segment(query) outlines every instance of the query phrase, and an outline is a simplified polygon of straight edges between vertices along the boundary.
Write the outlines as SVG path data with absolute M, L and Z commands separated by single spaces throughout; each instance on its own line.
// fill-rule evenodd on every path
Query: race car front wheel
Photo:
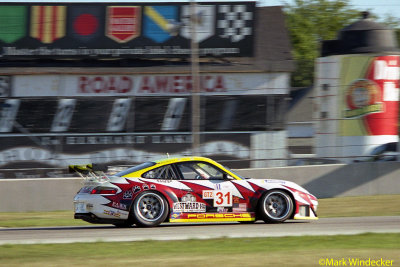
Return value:
M 258 211 L 260 216 L 265 222 L 270 223 L 275 223 L 282 222 L 286 220 L 290 217 L 292 213 L 294 208 L 293 201 L 289 194 L 284 191 L 278 190 L 272 190 L 264 194 L 260 201 L 260 206 L 259 204 Z
M 132 208 L 134 220 L 137 226 L 148 227 L 153 227 L 158 225 L 165 221 L 165 220 L 168 215 L 168 206 L 167 202 L 164 197 L 157 192 L 150 191 L 146 191 L 137 196 L 134 202 L 133 209 Z

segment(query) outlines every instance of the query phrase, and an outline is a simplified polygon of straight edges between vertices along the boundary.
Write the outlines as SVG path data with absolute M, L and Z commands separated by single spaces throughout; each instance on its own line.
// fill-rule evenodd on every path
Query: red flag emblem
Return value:
M 66 6 L 31 6 L 31 23 L 30 36 L 39 40 L 44 43 L 51 43 L 65 36 L 66 20 Z
M 106 31 L 106 36 L 120 43 L 124 43 L 129 41 L 139 36 L 140 34 L 140 12 L 141 8 L 137 6 L 107 6 Z

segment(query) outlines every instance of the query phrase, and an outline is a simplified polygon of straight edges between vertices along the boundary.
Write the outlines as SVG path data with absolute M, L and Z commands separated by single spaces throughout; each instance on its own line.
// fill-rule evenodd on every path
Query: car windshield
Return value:
M 131 173 L 134 172 L 150 167 L 155 165 L 157 163 L 153 162 L 146 162 L 139 165 L 132 167 L 120 172 L 116 173 L 115 176 L 120 176 L 120 177 Z

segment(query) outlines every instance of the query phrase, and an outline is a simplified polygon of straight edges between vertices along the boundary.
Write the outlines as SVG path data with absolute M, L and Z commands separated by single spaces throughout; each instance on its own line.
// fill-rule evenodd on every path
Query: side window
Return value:
M 204 179 L 196 172 L 192 165 L 193 164 L 187 163 L 182 163 L 184 164 L 179 164 L 177 165 L 182 175 L 183 179 L 188 180 L 200 179 Z
M 144 178 L 153 179 L 157 179 L 176 180 L 177 178 L 177 177 L 171 165 L 167 165 L 149 171 L 143 174 L 142 177 Z
M 223 172 L 219 169 L 207 163 L 201 162 L 185 162 L 187 163 L 183 163 L 177 164 L 178 168 L 180 171 L 182 175 L 183 179 L 187 180 L 202 179 L 207 179 L 222 180 L 227 178 L 225 173 Z
M 215 179 L 223 179 L 223 173 L 218 169 L 211 165 L 204 163 L 198 163 L 198 166 L 203 170 L 209 174 L 209 176 Z

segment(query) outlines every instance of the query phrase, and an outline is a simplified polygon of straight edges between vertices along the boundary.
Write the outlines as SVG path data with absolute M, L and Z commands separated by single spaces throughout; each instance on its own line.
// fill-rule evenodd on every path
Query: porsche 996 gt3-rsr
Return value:
M 102 170 L 97 170 L 95 165 L 71 165 L 70 169 L 79 172 L 85 179 L 84 186 L 74 198 L 75 218 L 80 219 L 93 223 L 107 223 L 119 226 L 127 226 L 134 225 L 148 227 L 156 226 L 164 222 L 222 222 L 226 221 L 253 222 L 257 220 L 262 220 L 268 223 L 284 222 L 288 219 L 317 219 L 316 213 L 318 202 L 316 197 L 300 186 L 292 182 L 280 180 L 266 179 L 254 179 L 244 178 L 231 170 L 210 159 L 202 157 L 186 157 L 182 158 L 169 158 L 152 162 L 146 162 L 111 175 Z

